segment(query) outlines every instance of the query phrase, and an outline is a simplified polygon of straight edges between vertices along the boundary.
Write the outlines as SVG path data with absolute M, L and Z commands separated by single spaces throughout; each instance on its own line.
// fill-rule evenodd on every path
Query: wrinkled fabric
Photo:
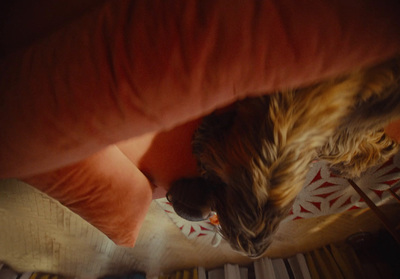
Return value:
M 161 131 L 208 113 L 212 110 L 249 95 L 269 93 L 279 89 L 298 86 L 379 61 L 391 56 L 400 50 L 399 26 L 399 1 L 348 0 L 328 1 L 228 1 L 126 1 L 99 1 L 95 7 L 75 17 L 70 16 L 55 30 L 23 47 L 7 53 L 0 63 L 0 89 L 2 96 L 0 113 L 1 141 L 0 176 L 5 177 L 20 177 L 46 171 L 76 162 L 113 143 L 152 131 Z

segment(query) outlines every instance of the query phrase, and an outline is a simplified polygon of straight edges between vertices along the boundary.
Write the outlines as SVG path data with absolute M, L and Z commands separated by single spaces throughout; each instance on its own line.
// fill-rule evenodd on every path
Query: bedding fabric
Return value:
M 238 1 L 101 1 L 91 0 L 56 1 L 42 0 L 33 4 L 29 1 L 7 1 L 2 13 L 0 76 L 1 105 L 0 114 L 0 177 L 13 177 L 24 178 L 36 187 L 56 198 L 99 228 L 118 244 L 132 246 L 151 199 L 153 185 L 134 163 L 111 145 L 147 133 L 158 133 L 180 125 L 247 96 L 271 93 L 278 89 L 301 86 L 331 76 L 381 61 L 398 53 L 400 49 L 400 5 L 399 1 L 349 0 L 328 1 L 314 0 L 302 2 L 294 0 Z

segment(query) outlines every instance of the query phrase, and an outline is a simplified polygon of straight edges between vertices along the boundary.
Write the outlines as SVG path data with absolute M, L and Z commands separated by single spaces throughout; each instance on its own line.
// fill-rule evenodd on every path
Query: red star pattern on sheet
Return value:
M 303 190 L 301 191 L 295 201 L 289 216 L 284 221 L 296 220 L 334 214 L 343 212 L 347 210 L 366 208 L 366 204 L 349 184 L 346 179 L 334 175 L 330 172 L 326 163 L 322 161 L 318 161 L 313 163 L 311 168 L 307 175 Z M 374 167 L 366 171 L 360 178 L 355 180 L 357 184 L 369 197 L 377 206 L 395 201 L 387 190 L 400 180 L 400 152 L 394 157 L 384 164 Z M 187 238 L 192 239 L 199 237 L 208 238 L 215 247 L 219 244 L 221 238 L 218 233 L 218 228 L 208 221 L 204 222 L 190 222 L 180 217 L 175 213 L 171 204 L 164 198 L 156 201 Z M 391 189 L 397 193 L 400 194 L 400 185 Z
M 360 197 L 349 184 L 346 179 L 337 176 L 331 173 L 326 163 L 322 161 L 318 162 L 314 162 L 307 176 L 304 187 L 296 199 L 289 217 L 284 221 L 301 219 L 333 214 L 339 213 L 348 210 L 363 208 L 367 207 L 366 203 Z M 381 165 L 371 168 L 364 173 L 360 178 L 354 180 L 376 205 L 380 205 L 394 201 L 390 194 L 387 190 L 400 180 L 400 152 L 387 162 Z M 394 192 L 400 192 L 400 187 L 395 187 Z
M 218 228 L 209 221 L 191 222 L 184 219 L 177 215 L 174 210 L 171 204 L 166 198 L 156 200 L 157 204 L 161 207 L 168 216 L 175 224 L 187 238 L 192 239 L 199 237 L 201 237 L 208 241 L 214 246 L 218 246 L 221 240 L 221 237 L 218 232 Z

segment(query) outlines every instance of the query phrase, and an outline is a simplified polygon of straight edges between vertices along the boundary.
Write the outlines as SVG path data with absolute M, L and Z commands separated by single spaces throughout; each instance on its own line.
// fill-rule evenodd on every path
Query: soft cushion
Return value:
M 101 231 L 117 244 L 130 247 L 134 246 L 140 228 L 152 199 L 152 186 L 145 176 L 129 160 L 115 145 L 110 147 L 76 164 L 43 174 L 24 179 L 25 181 L 57 200 L 79 215 Z
M 165 197 L 166 192 L 171 182 L 181 177 L 198 176 L 196 160 L 191 152 L 191 141 L 193 133 L 202 119 L 197 119 L 163 132 L 146 134 L 111 146 L 78 163 L 57 170 L 23 179 L 28 183 L 52 197 L 79 215 L 104 233 L 117 244 L 132 247 L 139 233 L 140 228 L 152 199 Z

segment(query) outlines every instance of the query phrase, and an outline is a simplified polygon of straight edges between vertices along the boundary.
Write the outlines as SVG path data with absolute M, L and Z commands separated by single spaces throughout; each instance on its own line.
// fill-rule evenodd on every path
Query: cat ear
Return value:
M 212 188 L 206 181 L 206 180 L 200 177 L 193 177 L 191 178 L 184 178 L 174 181 L 166 195 L 167 198 L 170 202 L 179 201 L 183 202 L 187 200 L 194 202 L 199 205 L 206 204 L 204 201 L 208 199 L 211 192 Z
M 178 180 L 174 182 L 171 187 L 166 196 L 167 198 L 172 204 L 176 213 L 183 218 L 193 221 L 198 221 L 207 218 L 209 211 L 211 211 L 211 202 L 210 198 L 212 189 L 203 178 L 199 177 L 192 178 L 183 178 Z
M 202 122 L 202 123 L 199 128 L 201 130 L 203 129 L 208 131 L 209 132 L 220 133 L 222 132 L 230 129 L 235 119 L 236 113 L 237 115 L 237 111 L 236 109 L 232 109 L 222 112 L 215 112 L 210 115 L 205 117 Z

